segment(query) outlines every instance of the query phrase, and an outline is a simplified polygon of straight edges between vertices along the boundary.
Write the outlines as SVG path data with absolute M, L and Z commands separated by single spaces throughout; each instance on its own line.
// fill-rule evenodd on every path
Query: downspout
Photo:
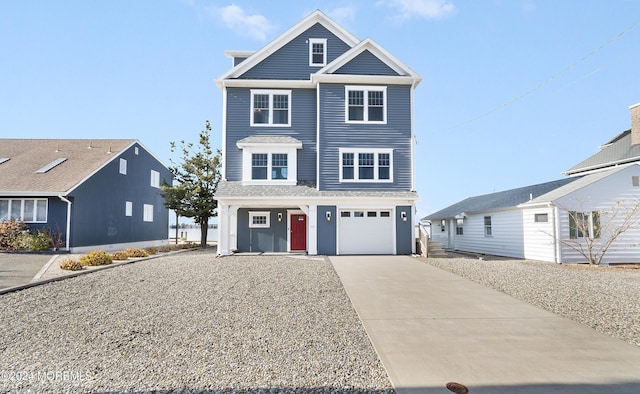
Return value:
M 59 195 L 58 197 L 63 201 L 67 203 L 67 212 L 66 233 L 65 240 L 66 245 L 65 247 L 66 251 L 70 251 L 70 238 L 71 216 L 71 210 L 72 202 L 65 197 L 66 196 Z
M 561 243 L 559 237 L 560 232 L 559 225 L 560 227 L 559 220 L 558 208 L 552 204 L 550 204 L 552 211 L 553 228 L 554 250 L 554 263 L 561 263 Z

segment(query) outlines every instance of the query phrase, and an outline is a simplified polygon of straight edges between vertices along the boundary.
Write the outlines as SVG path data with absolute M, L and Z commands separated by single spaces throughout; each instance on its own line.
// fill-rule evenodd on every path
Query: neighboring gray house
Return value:
M 32 229 L 47 229 L 61 234 L 64 249 L 74 252 L 82 252 L 94 248 L 113 250 L 130 246 L 154 246 L 166 244 L 168 240 L 168 211 L 164 206 L 164 200 L 160 194 L 160 186 L 164 180 L 171 184 L 172 176 L 169 170 L 137 140 L 121 139 L 0 139 L 0 222 L 14 218 L 24 222 Z
M 415 192 L 413 130 L 413 91 L 422 78 L 371 39 L 359 40 L 320 11 L 315 11 L 257 52 L 235 51 L 226 52 L 233 60 L 233 67 L 216 81 L 223 93 L 223 157 L 222 178 L 216 193 L 219 204 L 219 253 L 225 255 L 237 251 L 299 251 L 311 254 L 410 254 L 416 249 L 413 231 L 415 206 L 418 196 Z
M 576 212 L 587 224 L 590 235 L 599 234 L 596 238 L 608 239 L 606 223 L 619 224 L 621 217 L 609 217 L 607 209 L 618 204 L 630 206 L 640 201 L 640 106 L 631 106 L 632 118 L 632 128 L 601 147 L 599 152 L 566 172 L 570 177 L 551 182 L 469 198 L 422 218 L 431 223 L 431 241 L 440 243 L 444 248 L 469 252 L 564 263 L 584 262 L 585 258 L 565 243 L 569 242 L 584 242 L 584 234 L 578 231 L 569 212 Z M 636 226 L 620 236 L 612 245 L 605 256 L 604 263 L 621 262 L 640 262 L 640 227 Z

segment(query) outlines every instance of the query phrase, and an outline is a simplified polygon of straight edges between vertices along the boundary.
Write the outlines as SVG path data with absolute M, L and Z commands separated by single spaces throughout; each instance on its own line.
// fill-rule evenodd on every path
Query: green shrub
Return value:
M 138 248 L 128 248 L 124 250 L 124 253 L 126 253 L 128 257 L 135 257 L 133 258 L 140 257 L 148 257 L 149 255 L 144 249 Z
M 123 251 L 115 251 L 117 252 L 113 252 L 111 255 L 112 260 L 127 260 L 129 256 Z
M 13 218 L 8 221 L 0 222 L 0 250 L 15 250 L 19 249 L 18 241 L 20 237 L 27 227 L 25 223 L 17 221 Z
M 97 266 L 111 264 L 112 260 L 111 256 L 107 253 L 101 250 L 93 250 L 80 257 L 80 264 L 83 266 Z
M 80 262 L 76 260 L 72 259 L 68 258 L 70 259 L 66 259 L 60 263 L 60 268 L 66 270 L 75 271 L 82 270 L 83 268 Z
M 22 249 L 36 251 L 50 250 L 52 246 L 52 242 L 51 235 L 48 230 L 44 229 L 44 230 L 23 231 L 18 235 L 17 240 L 17 248 Z

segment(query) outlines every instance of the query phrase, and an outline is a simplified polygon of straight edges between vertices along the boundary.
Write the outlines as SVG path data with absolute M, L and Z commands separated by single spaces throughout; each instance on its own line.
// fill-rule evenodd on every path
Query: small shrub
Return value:
M 19 249 L 18 240 L 21 235 L 27 227 L 27 225 L 12 218 L 8 221 L 0 222 L 0 250 L 15 250 Z
M 50 233 L 46 230 L 33 230 L 32 232 L 24 231 L 18 235 L 17 240 L 17 249 L 23 249 L 27 250 L 38 251 L 48 250 L 52 247 L 52 242 Z
M 60 268 L 66 270 L 75 271 L 82 270 L 83 268 L 80 262 L 76 260 L 72 259 L 66 259 L 60 263 Z
M 156 247 L 148 247 L 144 249 L 148 254 L 149 255 L 157 254 L 158 252 L 158 248 Z
M 148 257 L 149 254 L 143 249 L 139 248 L 128 248 L 124 250 L 124 253 L 126 253 L 128 257 L 135 257 L 133 258 L 140 257 Z
M 111 254 L 112 260 L 127 260 L 129 256 L 123 251 L 116 251 Z
M 101 250 L 92 250 L 80 258 L 80 264 L 83 266 L 97 266 L 111 264 L 112 260 L 111 256 L 107 253 Z
M 169 245 L 164 245 L 166 246 L 161 246 L 158 250 L 159 252 L 164 253 L 169 252 L 173 250 L 171 246 Z

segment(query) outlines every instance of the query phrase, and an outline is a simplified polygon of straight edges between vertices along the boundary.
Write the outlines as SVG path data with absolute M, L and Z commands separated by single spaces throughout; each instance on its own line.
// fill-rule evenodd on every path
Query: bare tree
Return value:
M 621 200 L 606 208 L 587 210 L 582 208 L 584 204 L 579 204 L 578 210 L 574 208 L 558 207 L 568 213 L 570 222 L 568 239 L 559 238 L 560 242 L 576 251 L 586 258 L 590 265 L 600 265 L 609 248 L 623 233 L 636 226 L 640 220 L 640 198 L 632 201 Z

